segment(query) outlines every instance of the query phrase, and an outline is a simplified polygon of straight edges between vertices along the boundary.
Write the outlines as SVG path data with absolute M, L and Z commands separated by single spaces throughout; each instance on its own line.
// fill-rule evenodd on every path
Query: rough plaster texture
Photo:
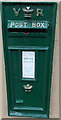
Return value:
M 59 8 L 57 12 L 57 13 L 56 32 L 55 42 L 54 51 L 53 67 L 53 73 L 52 80 L 51 91 L 51 95 L 50 110 L 50 118 L 59 118 Z M 4 66 L 5 68 L 4 63 L 3 51 L 2 36 L 2 32 L 1 27 L 0 28 L 0 120 L 3 116 L 3 118 L 10 118 L 7 113 L 8 113 L 7 110 L 7 97 L 6 86 L 5 75 L 5 71 L 4 68 L 5 70 Z M 37 1 L 41 2 L 42 1 L 48 1 L 53 2 L 53 0 L 36 0 Z M 21 0 L 21 1 L 26 1 L 30 2 L 30 0 Z M 55 2 L 57 1 L 60 2 L 58 0 L 54 0 Z M 0 26 L 1 26 L 1 19 L 0 21 Z M 5 2 L 9 0 L 7 0 L 4 0 Z M 15 1 L 13 2 L 17 1 L 17 0 L 14 0 Z M 0 0 L 0 1 L 4 1 L 2 0 Z M 10 0 L 10 1 L 14 1 L 12 0 Z M 35 0 L 31 0 L 34 1 L 35 1 Z M 18 0 L 19 1 L 20 1 L 20 0 Z

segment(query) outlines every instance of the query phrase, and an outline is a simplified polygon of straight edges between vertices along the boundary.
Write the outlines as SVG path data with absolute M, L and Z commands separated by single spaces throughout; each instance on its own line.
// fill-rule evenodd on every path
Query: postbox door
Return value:
M 11 106 L 14 111 L 19 111 L 24 114 L 25 113 L 30 113 L 30 112 L 35 114 L 35 110 L 39 115 L 41 110 L 42 113 L 46 111 L 47 107 L 47 90 L 48 80 L 47 76 L 48 72 L 48 54 L 49 48 L 47 47 L 40 47 L 34 48 L 36 47 L 31 48 L 33 47 L 27 48 L 29 47 L 24 48 L 24 49 L 20 47 L 8 47 L 8 68 L 10 75 L 9 73 L 10 82 L 10 86 L 12 91 L 11 92 L 11 102 L 12 106 Z

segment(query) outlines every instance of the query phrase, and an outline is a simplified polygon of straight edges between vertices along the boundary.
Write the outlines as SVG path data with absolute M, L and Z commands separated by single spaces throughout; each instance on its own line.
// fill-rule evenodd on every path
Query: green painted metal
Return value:
M 32 117 L 49 118 L 50 99 L 51 80 L 52 74 L 52 67 L 53 55 L 54 45 L 55 31 L 56 17 L 57 3 L 53 2 L 33 2 L 29 3 L 31 2 L 24 3 L 26 2 L 19 3 L 21 2 L 2 2 L 2 26 L 3 44 L 4 50 L 5 66 L 6 76 L 8 103 L 8 115 L 11 116 L 17 116 L 21 117 L 24 116 L 28 117 Z M 34 79 L 28 78 L 22 78 L 22 51 L 31 51 L 35 52 L 35 77 Z M 24 7 L 29 6 L 34 9 L 34 13 L 33 11 L 32 15 L 31 19 L 24 18 L 24 14 L 22 10 L 22 8 L 26 8 Z M 27 25 L 25 28 L 24 26 L 20 28 L 20 27 L 13 26 L 15 27 L 10 27 L 11 22 L 17 23 L 22 22 L 23 24 L 26 20 L 27 21 Z M 33 22 L 37 23 L 37 22 L 41 23 L 39 22 L 43 21 L 43 23 L 46 23 L 46 27 L 38 27 L 32 28 L 31 23 Z M 25 92 L 23 86 L 27 84 L 29 84 L 33 86 L 32 90 L 29 92 Z M 37 18 L 37 9 L 43 9 L 43 16 L 38 16 Z M 13 9 L 14 7 L 17 11 L 20 7 L 21 10 L 19 15 L 17 16 L 15 16 Z M 49 27 L 48 25 L 49 23 Z

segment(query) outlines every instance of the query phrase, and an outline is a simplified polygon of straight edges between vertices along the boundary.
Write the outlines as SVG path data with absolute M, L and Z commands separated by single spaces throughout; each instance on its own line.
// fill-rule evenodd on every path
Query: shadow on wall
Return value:
M 37 118 L 12 118 L 14 119 L 10 118 L 3 118 L 0 120 L 45 120 L 45 119 Z M 52 118 L 50 119 L 46 119 L 47 120 L 59 120 L 59 118 Z

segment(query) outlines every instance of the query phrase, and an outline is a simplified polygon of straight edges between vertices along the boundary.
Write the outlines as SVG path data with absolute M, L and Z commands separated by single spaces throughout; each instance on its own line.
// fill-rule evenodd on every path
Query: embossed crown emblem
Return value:
M 32 14 L 34 10 L 30 7 L 25 7 L 24 9 L 23 7 L 24 17 L 29 18 L 33 17 L 32 16 Z

